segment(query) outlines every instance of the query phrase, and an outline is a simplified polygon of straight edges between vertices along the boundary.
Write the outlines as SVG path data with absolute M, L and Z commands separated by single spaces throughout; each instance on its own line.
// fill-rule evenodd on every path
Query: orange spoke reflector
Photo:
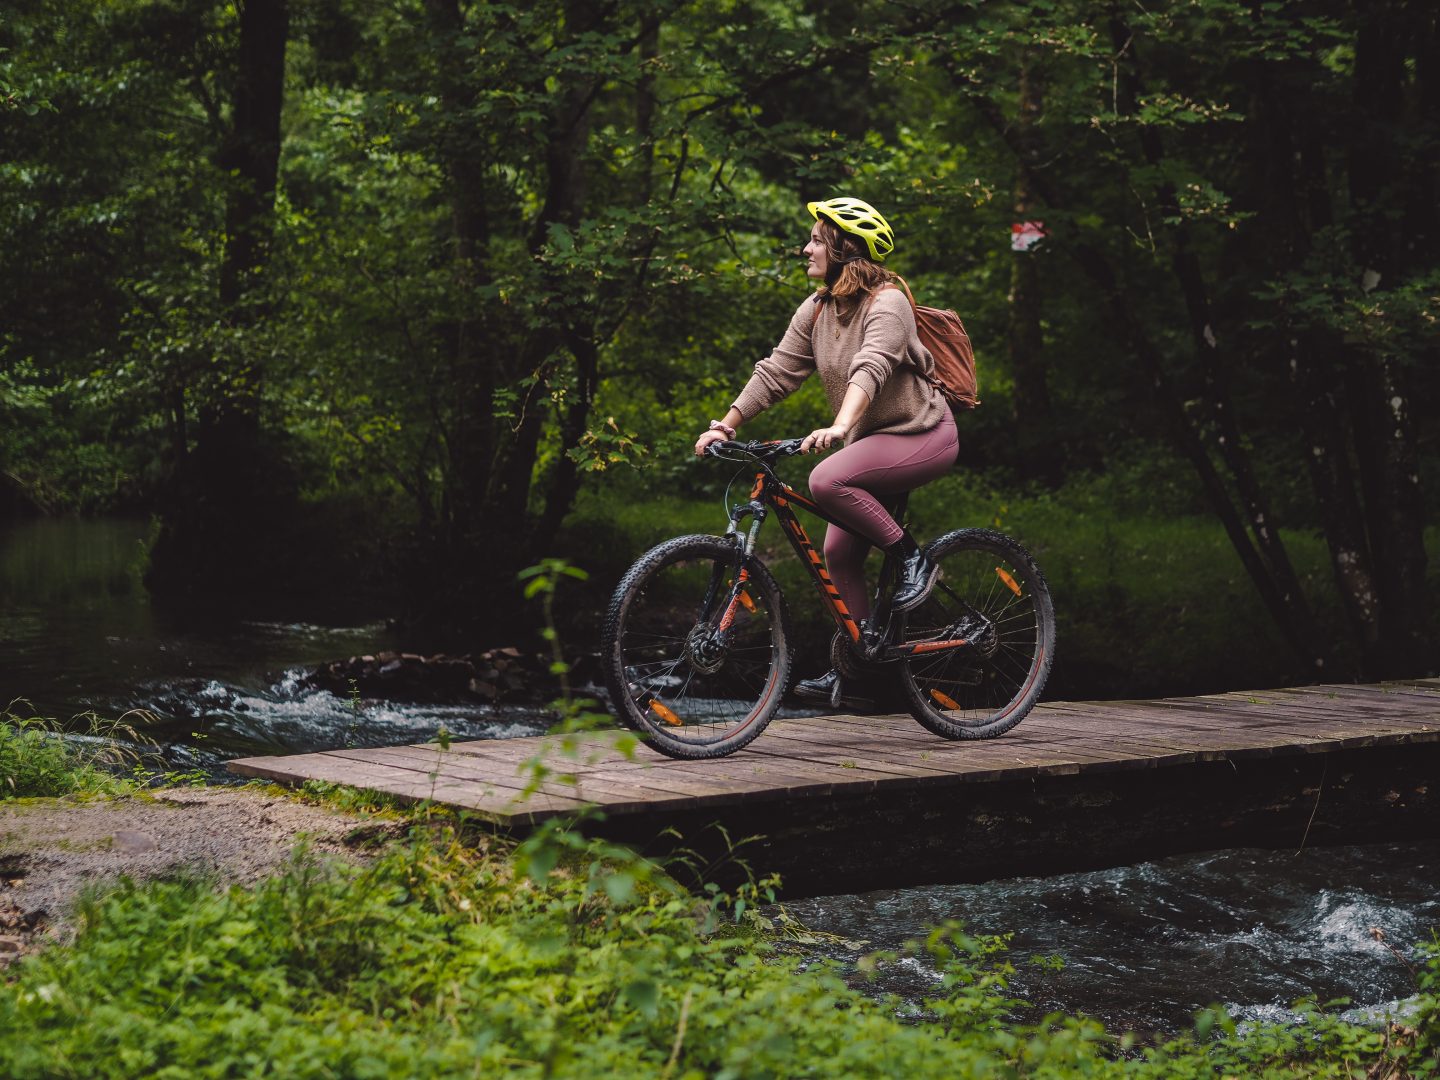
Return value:
M 996 567 L 995 571 L 1005 585 L 1018 597 L 1023 596 L 1021 588 L 1012 575 L 1001 567 Z
M 748 593 L 742 590 L 739 594 L 739 600 L 741 604 L 746 610 L 752 614 L 756 612 L 756 606 L 752 598 L 749 597 Z
M 958 711 L 962 708 L 955 700 L 938 690 L 932 689 L 930 695 L 943 709 L 951 711 Z
M 658 700 L 652 699 L 649 706 L 649 710 L 654 713 L 665 722 L 673 726 L 681 726 L 682 722 L 680 717 L 674 712 Z

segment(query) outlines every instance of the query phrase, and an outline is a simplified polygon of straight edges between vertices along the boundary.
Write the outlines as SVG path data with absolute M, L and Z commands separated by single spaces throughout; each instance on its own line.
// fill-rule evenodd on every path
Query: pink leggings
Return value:
M 938 478 L 950 470 L 959 454 L 955 422 L 947 409 L 941 423 L 929 431 L 917 434 L 872 434 L 854 442 L 818 463 L 809 477 L 810 493 L 817 504 L 844 523 L 845 527 L 828 526 L 823 547 L 827 571 L 850 611 L 857 619 L 869 617 L 870 599 L 864 576 L 864 563 L 871 546 L 887 547 L 900 539 L 904 532 L 878 496 L 897 496 Z

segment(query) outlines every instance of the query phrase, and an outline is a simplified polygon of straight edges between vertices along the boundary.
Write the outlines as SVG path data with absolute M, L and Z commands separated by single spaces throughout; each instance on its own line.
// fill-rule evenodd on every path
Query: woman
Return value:
M 894 246 L 893 231 L 880 213 L 859 199 L 839 198 L 807 205 L 816 221 L 805 249 L 808 276 L 825 284 L 798 307 L 780 344 L 757 368 L 722 420 L 713 421 L 694 447 L 698 456 L 713 442 L 735 438 L 736 428 L 796 390 L 812 372 L 818 372 L 835 421 L 806 435 L 801 451 L 819 453 L 843 443 L 845 447 L 814 467 L 809 481 L 812 499 L 844 525 L 827 527 L 823 548 L 828 572 L 846 605 L 858 620 L 869 617 L 870 601 L 862 566 L 872 545 L 898 554 L 902 573 L 894 597 L 895 610 L 908 610 L 925 600 L 937 570 L 882 504 L 882 497 L 906 492 L 947 473 L 959 453 L 955 423 L 946 401 L 921 373 L 934 375 L 934 361 L 917 336 L 913 312 L 903 291 L 889 287 L 895 277 L 881 265 Z M 817 679 L 803 680 L 794 689 L 799 697 L 830 703 L 839 701 L 839 673 L 832 671 Z

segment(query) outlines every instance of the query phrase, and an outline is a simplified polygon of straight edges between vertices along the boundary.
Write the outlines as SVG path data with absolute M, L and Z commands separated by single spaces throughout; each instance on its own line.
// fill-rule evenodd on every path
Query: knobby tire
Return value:
M 926 550 L 939 567 L 936 583 L 925 603 L 899 617 L 898 639 L 906 643 L 944 640 L 948 636 L 974 638 L 971 647 L 915 655 L 899 662 L 900 680 L 910 711 L 924 728 L 947 739 L 977 739 L 998 737 L 1018 724 L 1040 698 L 1053 665 L 1055 642 L 1054 610 L 1047 582 L 1030 554 L 1013 538 L 983 528 L 953 531 L 931 542 Z
M 781 590 L 768 569 L 754 556 L 743 560 L 737 539 L 693 534 L 668 540 L 642 555 L 620 579 L 607 613 L 602 642 L 606 686 L 614 713 L 656 751 L 677 759 L 719 758 L 739 750 L 760 734 L 778 709 L 790 677 L 792 655 L 788 613 Z M 731 620 L 724 647 L 704 651 L 728 612 Z M 742 589 L 735 586 L 741 569 L 749 576 Z

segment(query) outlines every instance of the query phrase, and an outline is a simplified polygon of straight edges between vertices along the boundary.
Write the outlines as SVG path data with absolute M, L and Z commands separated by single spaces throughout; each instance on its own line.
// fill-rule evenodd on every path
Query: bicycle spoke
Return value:
M 934 548 L 940 568 L 937 586 L 928 601 L 906 617 L 904 641 L 912 643 L 953 635 L 965 637 L 970 644 L 959 649 L 907 659 L 901 663 L 913 712 L 925 727 L 949 737 L 986 737 L 1006 731 L 1033 703 L 1048 671 L 1053 628 L 1046 585 L 1022 550 L 1009 538 L 983 530 L 965 530 L 943 540 Z
M 624 719 L 640 728 L 648 743 L 676 757 L 706 757 L 740 746 L 762 727 L 776 709 L 789 662 L 777 611 L 778 589 L 761 564 L 754 563 L 745 581 L 737 586 L 734 544 L 715 538 L 693 537 L 663 545 L 636 565 L 618 590 L 607 632 L 612 635 L 611 670 L 637 689 L 624 693 L 628 706 L 611 698 Z M 646 695 L 660 703 L 653 709 Z

